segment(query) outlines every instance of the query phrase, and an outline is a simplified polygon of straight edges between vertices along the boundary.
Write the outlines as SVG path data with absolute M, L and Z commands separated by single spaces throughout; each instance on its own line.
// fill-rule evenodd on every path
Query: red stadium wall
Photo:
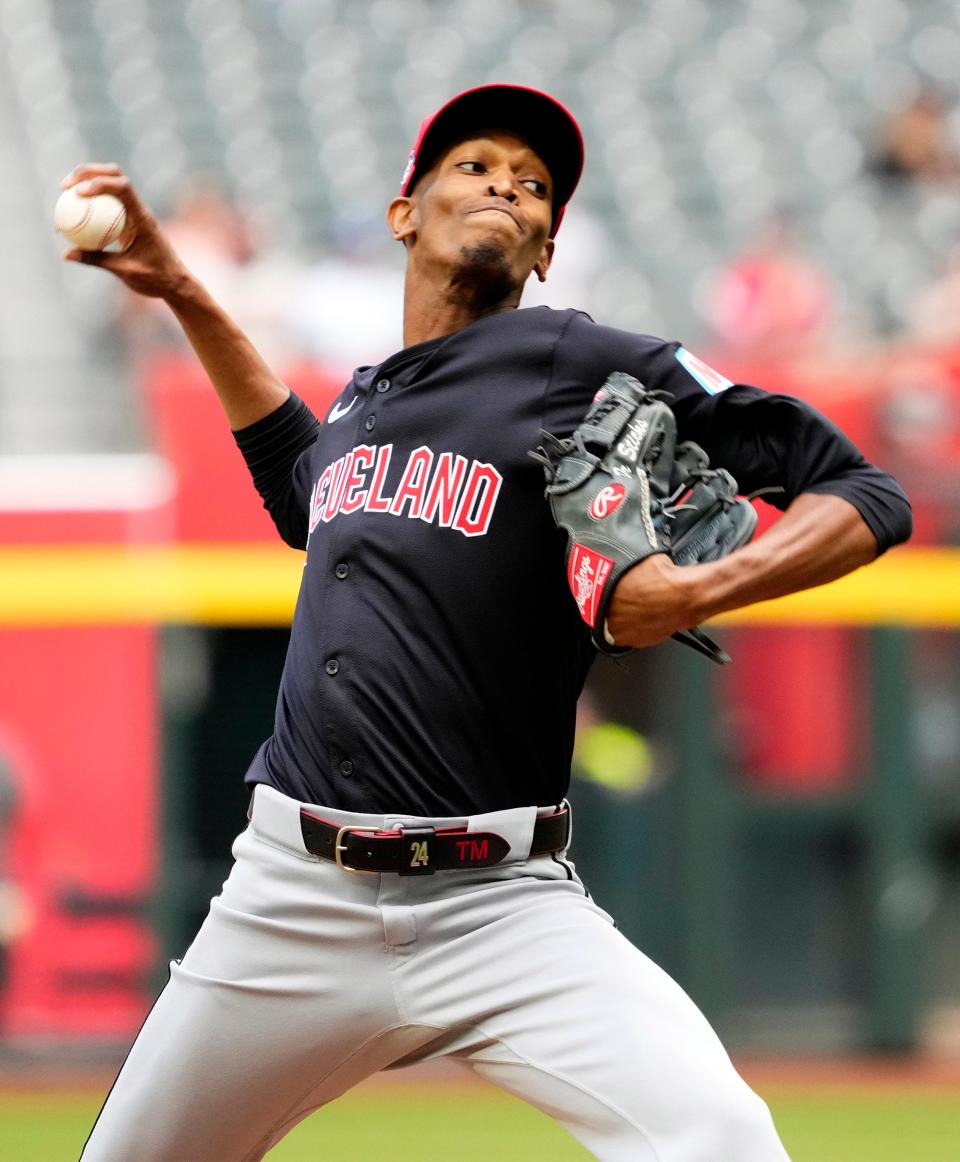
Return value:
M 0 1002 L 0 1034 L 21 1038 L 64 1036 L 126 1037 L 140 1022 L 155 955 L 146 909 L 156 869 L 156 804 L 159 729 L 156 690 L 156 630 L 151 626 L 61 626 L 25 625 L 0 627 L 3 682 L 0 691 L 0 759 L 14 801 L 0 838 L 0 877 L 7 882 L 5 970 Z M 100 508 L 52 509 L 6 507 L 0 514 L 0 543 L 14 545 L 130 543 L 161 540 L 170 523 L 165 504 L 143 504 L 122 495 L 122 488 Z M 96 474 L 96 461 L 86 471 Z
M 9 829 L 4 872 L 26 899 L 23 933 L 13 943 L 3 1001 L 3 1032 L 7 1035 L 124 1035 L 142 1019 L 144 996 L 153 962 L 153 945 L 145 913 L 156 864 L 156 788 L 158 729 L 155 691 L 156 635 L 152 627 L 74 627 L 5 629 L 0 632 L 4 672 L 17 678 L 5 684 L 0 715 L 0 747 L 15 780 L 17 804 Z

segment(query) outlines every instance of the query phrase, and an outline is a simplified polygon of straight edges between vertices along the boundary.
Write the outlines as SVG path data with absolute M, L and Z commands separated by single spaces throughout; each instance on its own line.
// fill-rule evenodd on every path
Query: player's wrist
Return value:
M 177 315 L 192 313 L 199 311 L 213 311 L 217 309 L 213 300 L 201 282 L 183 266 L 170 274 L 168 287 L 162 297 Z
M 682 628 L 699 623 L 709 618 L 714 611 L 712 602 L 713 588 L 710 573 L 710 566 L 704 565 L 678 566 L 671 561 L 671 582 L 675 589 L 678 613 Z
M 690 626 L 702 625 L 723 614 L 743 607 L 758 599 L 752 596 L 753 582 L 749 571 L 732 569 L 722 561 L 690 567 L 697 570 L 698 575 L 685 579 L 689 589 L 686 599 Z
M 718 601 L 720 591 L 714 571 L 714 563 L 679 566 L 668 557 L 666 559 L 673 600 L 673 607 L 677 631 L 704 623 L 719 612 Z
M 674 564 L 667 553 L 662 552 L 651 555 L 629 568 L 619 579 L 607 607 L 605 619 L 609 633 L 618 645 L 638 647 L 650 645 L 696 623 L 703 602 L 701 582 L 694 574 L 700 567 L 680 567 Z

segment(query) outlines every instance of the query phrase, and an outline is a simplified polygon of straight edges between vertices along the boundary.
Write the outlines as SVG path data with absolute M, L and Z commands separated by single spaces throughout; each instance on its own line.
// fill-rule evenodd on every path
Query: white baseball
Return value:
M 101 194 L 85 197 L 78 193 L 76 187 L 68 187 L 58 198 L 54 212 L 54 223 L 58 232 L 77 248 L 90 251 L 102 250 L 117 239 L 125 228 L 126 216 L 124 206 L 120 200 L 111 194 Z

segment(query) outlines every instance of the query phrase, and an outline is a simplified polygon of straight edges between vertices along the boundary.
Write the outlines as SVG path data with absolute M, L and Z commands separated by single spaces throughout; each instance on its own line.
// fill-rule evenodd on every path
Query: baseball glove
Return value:
M 670 407 L 626 372 L 613 372 L 599 390 L 584 420 L 567 440 L 542 432 L 544 444 L 530 454 L 543 465 L 547 480 L 546 493 L 556 523 L 567 536 L 567 581 L 598 650 L 618 655 L 629 651 L 616 645 L 606 629 L 606 618 L 616 583 L 627 570 L 654 553 L 667 553 L 680 565 L 715 560 L 750 540 L 756 525 L 756 513 L 747 501 L 738 499 L 736 481 L 724 469 L 711 469 L 706 454 L 695 444 L 676 445 L 676 422 Z M 696 627 L 674 634 L 675 638 L 718 662 L 729 662 L 729 657 Z

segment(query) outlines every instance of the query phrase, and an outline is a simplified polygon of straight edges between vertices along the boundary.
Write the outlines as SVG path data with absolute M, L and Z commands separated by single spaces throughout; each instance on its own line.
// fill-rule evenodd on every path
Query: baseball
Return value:
M 90 251 L 102 250 L 116 240 L 123 231 L 126 220 L 125 210 L 121 201 L 113 195 L 103 194 L 85 197 L 77 192 L 77 187 L 71 187 L 64 190 L 57 201 L 54 212 L 54 223 L 58 232 L 77 248 Z

